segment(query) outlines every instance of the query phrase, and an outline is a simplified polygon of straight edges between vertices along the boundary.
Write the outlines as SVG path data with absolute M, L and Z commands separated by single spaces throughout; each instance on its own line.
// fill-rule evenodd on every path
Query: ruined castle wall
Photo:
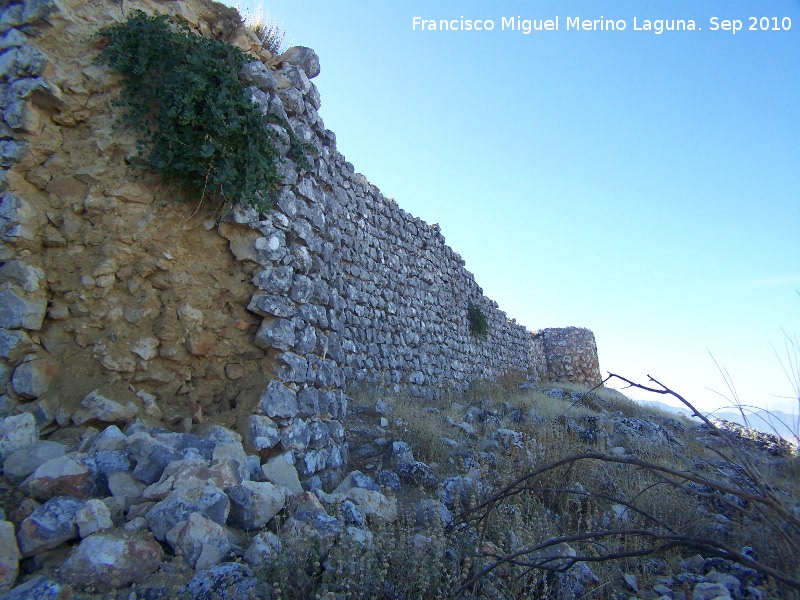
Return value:
M 541 340 L 543 352 L 546 362 L 545 379 L 551 381 L 568 382 L 593 386 L 599 384 L 601 380 L 596 343 L 593 333 L 586 328 L 569 327 L 565 328 L 548 328 L 537 332 L 537 338 Z
M 199 32 L 218 37 L 261 56 L 241 72 L 252 100 L 266 113 L 280 116 L 294 135 L 314 148 L 305 165 L 286 158 L 281 167 L 284 183 L 267 215 L 240 206 L 230 210 L 199 199 L 182 204 L 154 176 L 129 169 L 136 141 L 125 129 L 115 129 L 110 101 L 119 90 L 119 76 L 94 62 L 96 29 L 124 16 L 104 1 L 12 0 L 4 9 L 0 29 L 0 241 L 0 408 L 1 413 L 33 411 L 43 426 L 68 424 L 86 393 L 102 386 L 144 419 L 188 430 L 207 418 L 242 431 L 246 442 L 263 456 L 289 452 L 304 477 L 343 466 L 348 456 L 340 421 L 346 417 L 346 385 L 364 381 L 397 391 L 433 398 L 445 389 L 462 390 L 470 381 L 497 378 L 512 370 L 535 380 L 594 381 L 597 361 L 592 333 L 550 330 L 535 335 L 511 320 L 482 291 L 458 254 L 447 245 L 440 229 L 408 214 L 359 174 L 336 149 L 336 140 L 319 115 L 321 100 L 312 80 L 320 68 L 314 51 L 298 48 L 271 58 L 225 7 L 209 2 L 142 0 L 135 5 L 147 11 L 179 13 Z M 486 338 L 471 333 L 466 308 L 473 302 L 489 320 Z M 272 124 L 286 155 L 290 131 Z

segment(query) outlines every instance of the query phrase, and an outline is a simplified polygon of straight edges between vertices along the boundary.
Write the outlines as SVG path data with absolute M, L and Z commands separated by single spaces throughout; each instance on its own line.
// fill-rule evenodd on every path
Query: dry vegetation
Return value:
M 358 445 L 382 436 L 384 445 L 399 439 L 411 445 L 416 459 L 429 464 L 440 479 L 467 475 L 480 482 L 480 492 L 469 495 L 451 525 L 414 520 L 416 508 L 424 498 L 436 498 L 436 490 L 405 487 L 398 497 L 404 517 L 373 532 L 367 543 L 353 541 L 335 546 L 327 556 L 286 557 L 261 574 L 271 583 L 278 583 L 279 597 L 366 598 L 657 598 L 651 588 L 665 582 L 679 588 L 696 555 L 720 561 L 718 569 L 750 577 L 741 584 L 757 587 L 765 598 L 795 598 L 800 588 L 800 509 L 800 461 L 795 450 L 773 457 L 699 427 L 698 422 L 646 410 L 615 391 L 603 389 L 585 395 L 578 388 L 568 388 L 563 395 L 542 389 L 521 390 L 512 379 L 501 386 L 474 386 L 467 394 L 432 402 L 381 394 L 369 389 L 354 390 L 350 416 L 351 466 L 376 478 L 386 461 L 381 456 L 358 459 Z M 377 399 L 385 401 L 394 411 L 383 429 L 374 408 Z M 625 577 L 642 591 L 634 597 Z M 682 589 L 690 599 L 692 586 L 685 581 Z M 468 427 L 458 426 L 471 414 L 475 417 Z M 641 422 L 653 427 L 635 433 Z M 516 431 L 516 438 L 502 430 Z

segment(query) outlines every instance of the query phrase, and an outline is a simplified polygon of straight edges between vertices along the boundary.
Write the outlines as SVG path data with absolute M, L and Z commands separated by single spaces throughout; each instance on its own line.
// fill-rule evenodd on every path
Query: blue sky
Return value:
M 743 403 L 786 409 L 785 397 L 793 392 L 772 347 L 785 358 L 783 332 L 800 335 L 800 91 L 800 1 L 747 2 L 725 0 L 650 2 L 617 0 L 472 2 L 468 1 L 280 0 L 239 3 L 274 15 L 287 31 L 287 40 L 316 49 L 323 69 L 317 80 L 326 126 L 336 132 L 339 150 L 375 185 L 413 215 L 440 224 L 447 243 L 460 253 L 486 294 L 528 329 L 574 325 L 594 330 L 602 368 L 642 382 L 649 373 L 704 408 L 728 403 L 706 388 L 730 395 L 711 355 L 729 372 Z M 494 31 L 414 31 L 415 18 L 493 20 Z M 692 19 L 700 30 L 657 33 L 633 30 L 647 19 Z M 503 17 L 559 20 L 559 31 L 502 31 Z M 624 20 L 625 31 L 566 30 L 566 18 Z M 712 30 L 712 19 L 741 21 L 741 31 Z M 751 20 L 772 27 L 776 16 L 779 31 L 750 31 Z

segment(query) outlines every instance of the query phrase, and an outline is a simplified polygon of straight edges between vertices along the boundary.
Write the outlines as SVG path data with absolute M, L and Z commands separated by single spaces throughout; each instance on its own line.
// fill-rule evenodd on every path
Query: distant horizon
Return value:
M 320 58 L 321 117 L 337 137 L 338 150 L 367 178 L 406 211 L 430 223 L 439 223 L 447 244 L 460 254 L 484 291 L 510 317 L 530 330 L 579 325 L 595 332 L 602 376 L 611 371 L 646 384 L 648 373 L 705 410 L 732 403 L 723 372 L 727 371 L 742 403 L 782 410 L 798 401 L 774 351 L 783 357 L 784 334 L 800 335 L 800 201 L 800 112 L 800 71 L 795 66 L 800 39 L 800 2 L 777 0 L 767 8 L 739 0 L 711 0 L 701 5 L 684 0 L 651 8 L 629 0 L 605 3 L 576 0 L 567 7 L 552 0 L 531 3 L 507 0 L 488 7 L 474 0 L 388 4 L 357 0 L 343 5 L 314 0 L 277 0 L 263 6 L 287 29 L 286 39 L 313 48 Z M 566 15 L 626 21 L 626 30 L 499 31 L 501 16 L 544 20 Z M 496 19 L 494 31 L 414 31 L 414 19 Z M 695 30 L 633 31 L 633 19 L 694 20 Z M 240 3 L 256 12 L 259 2 Z

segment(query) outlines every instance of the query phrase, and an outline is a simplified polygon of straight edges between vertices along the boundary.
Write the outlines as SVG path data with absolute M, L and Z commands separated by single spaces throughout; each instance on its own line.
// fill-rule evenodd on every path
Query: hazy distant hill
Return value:
M 747 424 L 740 413 L 733 409 L 727 409 L 715 412 L 709 416 L 727 420 L 732 422 L 768 433 L 776 433 L 785 438 L 793 438 L 798 427 L 798 417 L 778 410 L 768 412 L 762 409 L 746 411 Z M 636 400 L 639 404 L 674 414 L 689 416 L 690 412 L 687 408 L 674 407 L 658 401 Z

